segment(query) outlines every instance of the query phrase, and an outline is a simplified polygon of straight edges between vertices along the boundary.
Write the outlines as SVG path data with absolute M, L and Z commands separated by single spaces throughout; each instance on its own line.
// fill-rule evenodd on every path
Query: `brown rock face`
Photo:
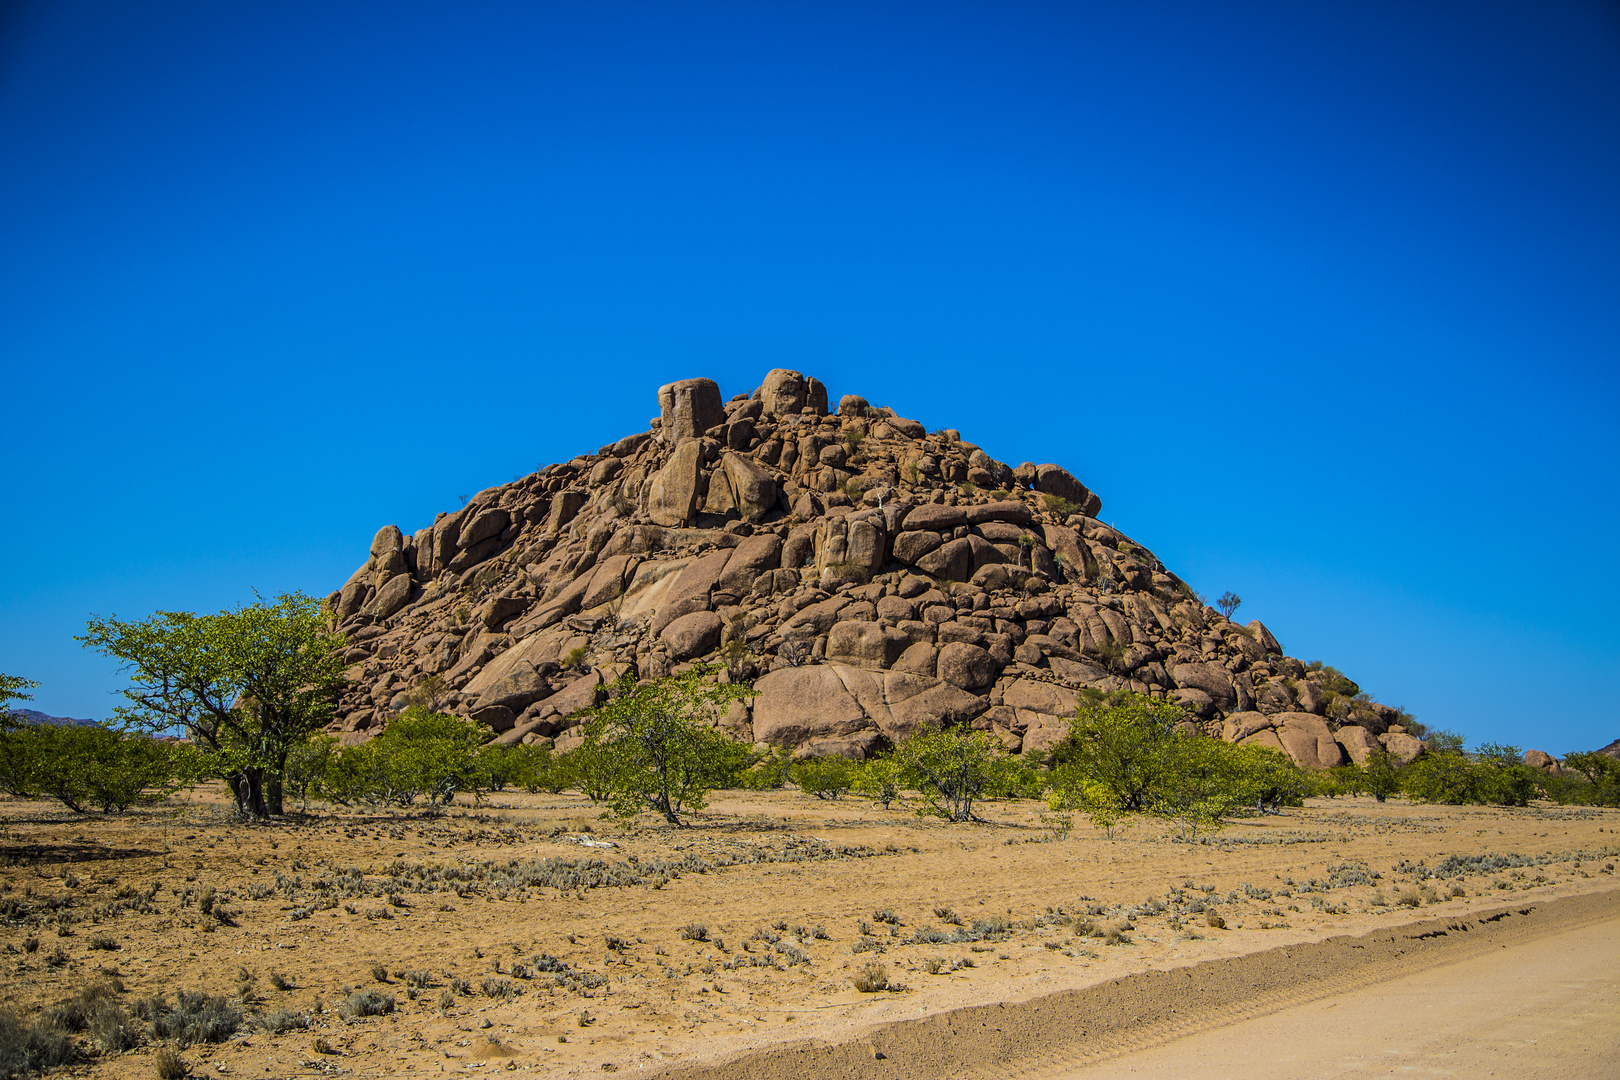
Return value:
M 802 372 L 778 368 L 752 393 L 725 400 L 711 379 L 683 379 L 658 389 L 659 420 L 643 431 L 478 495 L 410 533 L 390 524 L 374 533 L 360 566 L 327 600 L 350 642 L 351 679 L 333 728 L 352 740 L 376 734 L 429 674 L 445 679 L 447 709 L 492 723 L 504 744 L 553 740 L 560 753 L 579 743 L 579 711 L 593 707 L 620 676 L 658 677 L 689 663 L 726 664 L 760 692 L 720 718 L 730 737 L 790 746 L 798 753 L 862 757 L 927 725 L 973 723 L 1011 751 L 1045 757 L 1069 729 L 1079 689 L 1129 689 L 1181 701 L 1205 729 L 1247 744 L 1274 745 L 1313 769 L 1365 752 L 1382 712 L 1334 733 L 1320 717 L 1325 677 L 1286 657 L 1261 623 L 1240 630 L 1204 607 L 1142 547 L 1094 519 L 1099 500 L 1076 477 L 1056 465 L 1008 467 L 952 430 L 936 431 L 849 394 L 829 416 L 827 388 Z M 1378 742 L 1394 755 L 1422 752 L 1397 731 Z
M 706 378 L 692 378 L 671 383 L 659 388 L 660 432 L 672 440 L 702 437 L 709 429 L 725 422 L 725 413 L 718 385 Z

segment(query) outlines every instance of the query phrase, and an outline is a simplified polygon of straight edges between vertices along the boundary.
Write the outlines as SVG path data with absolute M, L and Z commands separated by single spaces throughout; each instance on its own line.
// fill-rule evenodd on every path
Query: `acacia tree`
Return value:
M 130 703 L 116 710 L 120 719 L 155 733 L 180 729 L 203 754 L 209 773 L 226 780 L 242 817 L 260 820 L 283 813 L 282 781 L 289 752 L 332 719 L 342 682 L 344 636 L 330 633 L 318 601 L 296 592 L 212 615 L 162 611 L 141 622 L 91 616 L 81 643 L 121 660 L 133 683 L 123 694 Z
M 897 745 L 894 757 L 927 804 L 918 810 L 919 815 L 932 813 L 953 822 L 979 821 L 973 813 L 973 804 L 1001 781 L 1012 765 L 990 733 L 961 727 L 944 728 L 925 726 Z
M 754 695 L 752 688 L 736 684 L 709 684 L 707 668 L 697 667 L 682 674 L 640 684 L 628 678 L 617 683 L 610 701 L 596 708 L 586 728 L 586 745 L 574 753 L 596 754 L 612 764 L 609 801 L 617 814 L 628 817 L 648 808 L 662 815 L 670 824 L 681 826 L 681 813 L 703 808 L 707 792 L 731 782 L 751 762 L 751 750 L 708 726 L 726 703 Z

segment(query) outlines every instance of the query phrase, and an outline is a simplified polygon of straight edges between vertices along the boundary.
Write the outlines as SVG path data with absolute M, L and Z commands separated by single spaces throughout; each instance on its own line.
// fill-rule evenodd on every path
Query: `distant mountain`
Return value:
M 1606 746 L 1596 751 L 1597 753 L 1620 759 L 1620 739 L 1617 739 Z
M 53 716 L 33 709 L 12 709 L 10 713 L 29 724 L 47 724 L 77 726 L 90 726 L 97 722 L 90 719 L 73 718 Z

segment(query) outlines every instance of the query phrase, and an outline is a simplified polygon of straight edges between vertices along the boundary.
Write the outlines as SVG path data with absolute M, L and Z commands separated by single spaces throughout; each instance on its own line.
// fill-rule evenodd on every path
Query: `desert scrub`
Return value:
M 176 1004 L 171 1007 L 162 992 L 136 1001 L 133 1008 L 136 1015 L 150 1024 L 153 1037 L 160 1040 L 171 1040 L 183 1047 L 199 1043 L 220 1043 L 230 1038 L 242 1025 L 244 1017 L 241 1009 L 233 999 L 200 991 L 183 991 L 178 992 Z
M 337 1013 L 346 1019 L 385 1015 L 394 1011 L 396 1006 L 395 995 L 373 988 L 368 988 L 351 993 L 338 1007 Z
M 138 1045 L 141 1039 L 135 1023 L 116 996 L 124 989 L 118 980 L 103 978 L 85 985 L 73 996 L 45 1011 L 42 1021 L 62 1031 L 73 1033 L 84 1032 L 95 1049 L 105 1053 L 118 1053 Z
M 889 988 L 888 972 L 886 966 L 875 961 L 865 964 L 852 978 L 852 985 L 858 991 L 864 993 L 872 993 L 884 991 Z
M 697 923 L 691 923 L 683 927 L 680 932 L 680 937 L 684 940 L 688 940 L 696 942 L 708 942 L 709 934 L 706 925 Z
M 190 1066 L 173 1046 L 163 1046 L 157 1053 L 154 1060 L 155 1073 L 159 1080 L 182 1080 L 190 1074 Z
M 310 1026 L 310 1019 L 307 1014 L 294 1010 L 278 1009 L 272 1012 L 256 1016 L 253 1022 L 255 1026 L 272 1034 L 279 1035 L 294 1030 L 304 1030 Z

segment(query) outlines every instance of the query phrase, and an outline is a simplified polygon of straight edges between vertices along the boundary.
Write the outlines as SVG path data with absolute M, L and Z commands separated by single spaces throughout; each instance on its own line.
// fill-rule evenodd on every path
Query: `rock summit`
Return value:
M 578 746 L 578 711 L 596 704 L 620 676 L 657 677 L 698 661 L 716 664 L 723 679 L 751 679 L 759 694 L 716 719 L 721 729 L 740 741 L 793 748 L 800 755 L 866 756 L 929 723 L 964 724 L 993 733 L 1008 751 L 1042 757 L 1064 736 L 1081 688 L 1135 690 L 1180 702 L 1205 734 L 1278 748 L 1309 769 L 1362 760 L 1379 747 L 1409 761 L 1423 746 L 1397 723 L 1398 711 L 1367 701 L 1346 678 L 1290 658 L 1260 621 L 1238 625 L 1207 605 L 1145 547 L 1098 520 L 1102 500 L 1057 463 L 1008 465 L 951 429 L 936 431 L 848 394 L 833 408 L 825 385 L 796 371 L 777 369 L 755 391 L 725 400 L 712 379 L 690 378 L 660 387 L 650 429 L 484 492 L 411 534 L 391 524 L 376 532 L 363 565 L 326 601 L 351 643 L 349 681 L 335 728 L 352 743 L 378 732 L 423 678 L 436 674 L 447 688 L 444 708 L 489 724 L 499 741 Z

